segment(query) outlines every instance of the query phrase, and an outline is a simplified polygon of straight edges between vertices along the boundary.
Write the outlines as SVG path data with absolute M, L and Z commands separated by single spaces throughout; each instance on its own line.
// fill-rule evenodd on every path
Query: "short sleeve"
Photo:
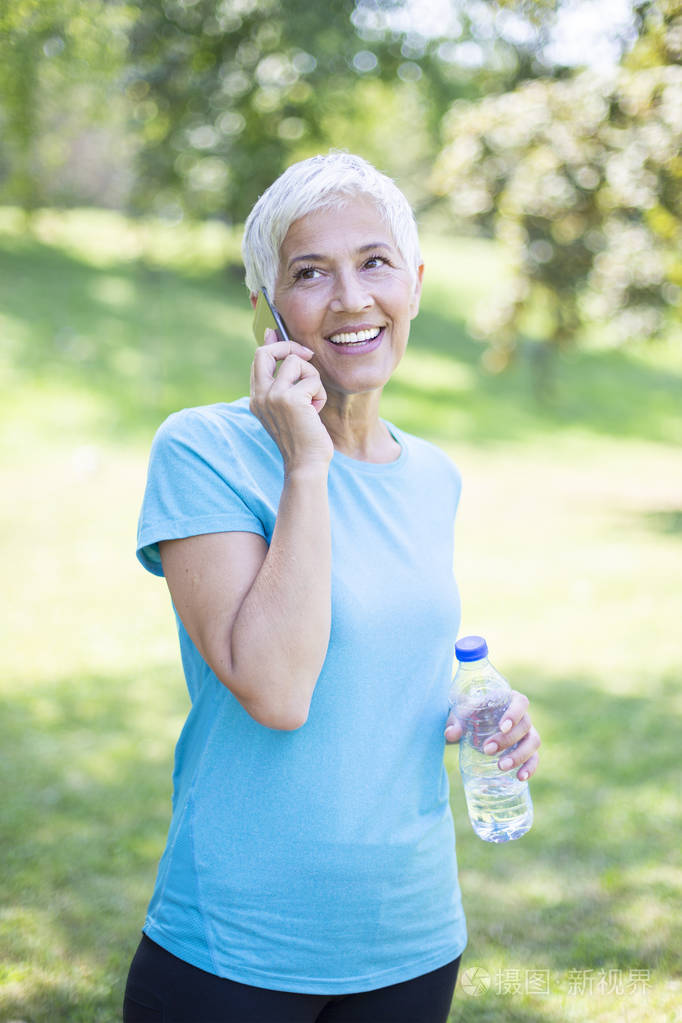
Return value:
M 163 572 L 158 545 L 159 541 L 216 532 L 243 531 L 267 536 L 263 522 L 250 505 L 248 488 L 245 484 L 241 453 L 230 442 L 230 436 L 220 432 L 210 418 L 201 415 L 201 410 L 188 409 L 170 416 L 159 429 L 152 444 L 147 480 L 137 533 L 137 556 L 142 565 L 153 574 L 162 576 Z

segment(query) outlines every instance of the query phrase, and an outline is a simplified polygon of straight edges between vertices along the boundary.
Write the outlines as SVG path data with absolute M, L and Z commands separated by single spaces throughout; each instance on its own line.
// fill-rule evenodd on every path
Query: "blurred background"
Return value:
M 537 822 L 529 835 L 506 850 L 481 844 L 467 824 L 454 751 L 448 750 L 462 884 L 472 932 L 466 963 L 477 983 L 458 988 L 452 1021 L 679 1020 L 680 1014 L 680 612 L 682 608 L 682 5 L 679 0 L 342 0 L 330 6 L 289 0 L 0 0 L 0 546 L 4 571 L 0 841 L 2 845 L 0 1021 L 104 1023 L 118 1019 L 127 966 L 136 945 L 168 821 L 173 746 L 187 708 L 168 593 L 134 563 L 135 530 L 150 441 L 162 418 L 179 407 L 236 398 L 247 390 L 253 341 L 239 252 L 243 219 L 258 195 L 290 162 L 333 147 L 359 152 L 398 180 L 418 213 L 426 266 L 424 299 L 405 360 L 384 394 L 384 416 L 442 445 L 464 473 L 455 565 L 464 607 L 463 631 L 486 634 L 494 662 L 531 699 L 545 745 L 534 791 Z

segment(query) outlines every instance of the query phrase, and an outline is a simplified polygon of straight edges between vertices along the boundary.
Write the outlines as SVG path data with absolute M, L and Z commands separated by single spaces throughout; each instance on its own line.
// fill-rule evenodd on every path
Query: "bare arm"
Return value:
M 271 728 L 295 729 L 305 722 L 314 688 L 326 654 L 331 624 L 331 548 L 327 486 L 328 464 L 334 449 L 316 411 L 324 401 L 324 391 L 315 370 L 307 364 L 308 351 L 293 343 L 278 342 L 258 351 L 254 365 L 252 408 L 278 443 L 284 459 L 285 479 L 270 546 L 259 535 L 241 532 L 208 534 L 160 543 L 162 563 L 174 605 L 196 647 L 218 677 L 257 721 Z

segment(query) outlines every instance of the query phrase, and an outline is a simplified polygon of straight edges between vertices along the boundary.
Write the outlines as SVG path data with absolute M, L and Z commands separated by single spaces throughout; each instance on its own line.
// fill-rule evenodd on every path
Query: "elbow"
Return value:
M 306 724 L 309 713 L 309 705 L 289 704 L 278 705 L 271 700 L 267 703 L 255 704 L 251 703 L 243 705 L 251 717 L 261 725 L 267 728 L 278 731 L 296 731 Z
M 308 719 L 308 711 L 297 714 L 286 714 L 272 715 L 259 723 L 269 728 L 280 731 L 296 731 L 305 725 Z
M 296 686 L 292 686 L 290 676 L 279 680 L 272 678 L 266 691 L 263 685 L 262 676 L 245 678 L 237 676 L 235 672 L 224 670 L 216 674 L 219 680 L 232 694 L 251 717 L 259 724 L 270 729 L 280 731 L 295 731 L 304 726 L 308 719 L 315 679 L 309 687 L 299 676 Z
M 280 731 L 295 731 L 305 725 L 308 719 L 310 707 L 310 698 L 302 694 L 280 694 L 275 691 L 254 695 L 252 687 L 246 693 L 238 687 L 220 679 L 232 693 L 247 713 L 259 724 L 270 729 Z

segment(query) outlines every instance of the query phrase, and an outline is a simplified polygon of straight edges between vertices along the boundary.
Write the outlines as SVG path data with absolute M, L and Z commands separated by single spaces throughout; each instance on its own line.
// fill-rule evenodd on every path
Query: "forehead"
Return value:
M 395 249 L 395 243 L 389 229 L 375 204 L 368 198 L 347 199 L 339 206 L 319 209 L 305 215 L 292 223 L 280 247 L 280 258 L 284 263 L 303 254 L 313 254 L 330 257 L 345 252 L 354 252 L 368 245 L 381 244 Z

